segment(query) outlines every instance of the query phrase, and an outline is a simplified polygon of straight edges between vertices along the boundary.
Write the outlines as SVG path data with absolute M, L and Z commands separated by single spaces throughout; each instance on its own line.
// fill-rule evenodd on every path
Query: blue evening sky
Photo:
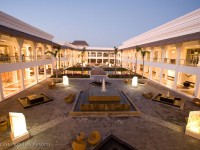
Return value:
M 0 5 L 0 10 L 23 21 L 49 33 L 55 36 L 54 37 L 53 41 L 65 41 L 72 42 L 75 40 L 86 40 L 90 46 L 109 47 L 120 46 L 122 42 L 156 27 L 199 8 L 200 8 L 200 0 L 14 0 L 1 0 Z

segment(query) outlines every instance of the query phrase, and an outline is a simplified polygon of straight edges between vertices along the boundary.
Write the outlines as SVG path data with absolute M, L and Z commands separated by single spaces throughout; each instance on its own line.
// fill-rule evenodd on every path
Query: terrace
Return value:
M 187 97 L 154 82 L 146 79 L 146 84 L 140 85 L 136 88 L 134 88 L 130 85 L 126 84 L 120 79 L 107 79 L 117 90 L 123 90 L 129 98 L 131 102 L 135 104 L 137 108 L 142 112 L 141 116 L 111 117 L 107 115 L 100 117 L 72 117 L 69 115 L 73 108 L 74 104 L 65 103 L 64 98 L 70 93 L 76 93 L 76 96 L 81 91 L 89 87 L 92 79 L 70 79 L 69 82 L 70 86 L 65 86 L 61 83 L 56 85 L 56 88 L 52 89 L 48 89 L 48 85 L 53 79 L 48 79 L 21 92 L 8 99 L 0 104 L 0 115 L 6 115 L 10 112 L 20 112 L 24 114 L 26 118 L 26 122 L 28 130 L 31 136 L 28 140 L 14 146 L 11 141 L 10 136 L 10 131 L 1 132 L 1 138 L 0 136 L 1 145 L 0 147 L 7 149 L 25 149 L 30 148 L 34 149 L 36 147 L 29 147 L 29 145 L 38 145 L 38 143 L 43 144 L 42 149 L 71 149 L 71 145 L 76 135 L 82 131 L 87 135 L 93 130 L 99 130 L 102 136 L 102 140 L 106 138 L 109 134 L 113 134 L 135 148 L 144 150 L 149 149 L 160 149 L 164 150 L 175 149 L 187 149 L 200 150 L 200 141 L 184 134 L 186 125 L 186 119 L 191 111 L 199 110 L 199 107 L 194 105 L 189 97 Z M 160 103 L 147 99 L 142 96 L 142 92 L 149 92 L 149 91 L 153 92 L 154 96 L 158 93 L 166 94 L 168 92 L 175 97 L 179 97 L 185 101 L 183 110 L 173 106 Z M 53 101 L 25 109 L 21 105 L 18 101 L 17 98 L 35 94 L 40 94 L 41 92 L 54 99 Z

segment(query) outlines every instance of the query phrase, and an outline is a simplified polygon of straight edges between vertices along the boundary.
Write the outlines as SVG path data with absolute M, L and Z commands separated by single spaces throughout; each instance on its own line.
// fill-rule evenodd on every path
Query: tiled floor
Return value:
M 120 138 L 139 150 L 200 150 L 200 141 L 184 134 L 186 123 L 186 118 L 191 110 L 200 110 L 200 108 L 193 105 L 191 102 L 190 98 L 187 97 L 158 84 L 154 82 L 147 80 L 145 85 L 140 85 L 136 88 L 134 88 L 130 85 L 123 83 L 123 80 L 117 79 L 106 79 L 110 81 L 113 87 L 119 90 L 123 90 L 142 113 L 141 117 L 111 117 L 107 116 L 101 117 L 80 117 L 72 118 L 69 114 L 73 107 L 73 104 L 67 104 L 64 100 L 65 96 L 72 92 L 79 93 L 79 91 L 88 88 L 92 79 L 70 79 L 69 82 L 70 86 L 65 86 L 61 83 L 54 89 L 48 89 L 47 85 L 52 79 L 48 79 L 0 103 L 0 114 L 6 115 L 10 112 L 21 112 L 25 115 L 27 126 L 31 136 L 29 139 L 17 145 L 13 146 L 9 135 L 10 131 L 4 132 L 0 132 L 0 149 L 16 149 L 23 150 L 30 149 L 32 150 L 43 149 L 47 150 L 52 149 L 63 149 L 70 150 L 72 141 L 79 132 L 82 131 L 87 135 L 92 131 L 96 129 L 100 131 L 103 139 L 109 134 L 111 133 Z M 158 93 L 166 93 L 169 91 L 171 95 L 183 98 L 185 101 L 184 111 L 178 108 L 153 101 L 142 97 L 144 91 L 148 92 L 151 91 L 155 95 Z M 17 100 L 17 98 L 27 96 L 35 93 L 43 93 L 54 98 L 54 101 L 39 105 L 26 109 L 23 108 Z M 88 145 L 87 149 L 92 149 Z

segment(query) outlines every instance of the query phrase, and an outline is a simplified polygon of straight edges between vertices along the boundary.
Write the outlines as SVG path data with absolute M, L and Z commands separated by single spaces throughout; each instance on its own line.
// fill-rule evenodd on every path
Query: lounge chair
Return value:
M 192 101 L 196 106 L 200 106 L 200 99 L 196 98 L 195 97 Z
M 144 98 L 145 97 L 147 99 L 152 99 L 153 97 L 153 93 L 151 92 L 147 93 L 145 92 L 142 94 Z
M 73 102 L 76 95 L 72 93 L 73 94 L 70 94 L 66 97 L 64 98 L 67 103 L 72 103 Z
M 101 133 L 99 131 L 95 130 L 91 133 L 90 134 L 88 137 L 88 141 L 91 145 L 95 145 L 100 142 L 101 138 Z

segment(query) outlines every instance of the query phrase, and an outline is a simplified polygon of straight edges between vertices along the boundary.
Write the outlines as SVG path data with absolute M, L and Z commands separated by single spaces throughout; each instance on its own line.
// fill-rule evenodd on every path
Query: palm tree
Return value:
M 149 51 L 143 50 L 139 51 L 141 52 L 143 63 L 143 67 L 142 74 L 142 78 L 143 80 L 144 72 L 144 59 L 147 53 L 149 53 Z
M 141 47 L 137 46 L 135 48 L 136 51 L 135 56 L 136 61 L 135 66 L 135 76 L 137 72 L 137 53 L 142 50 Z
M 81 55 L 82 61 L 81 59 L 82 67 L 82 76 L 83 74 L 83 58 L 85 54 L 86 49 L 85 46 L 82 50 Z
M 57 46 L 52 47 L 56 50 L 54 52 L 50 51 L 45 52 L 45 54 L 50 54 L 55 58 L 56 58 L 58 54 L 61 49 L 61 46 L 59 45 Z M 57 71 L 57 58 L 56 61 L 56 80 L 58 78 Z
M 115 60 L 115 76 L 116 74 L 116 56 L 118 52 L 118 48 L 116 47 L 114 47 Z
M 121 49 L 121 68 L 122 70 L 122 55 L 123 51 Z M 122 75 L 122 71 L 121 70 L 121 75 Z

